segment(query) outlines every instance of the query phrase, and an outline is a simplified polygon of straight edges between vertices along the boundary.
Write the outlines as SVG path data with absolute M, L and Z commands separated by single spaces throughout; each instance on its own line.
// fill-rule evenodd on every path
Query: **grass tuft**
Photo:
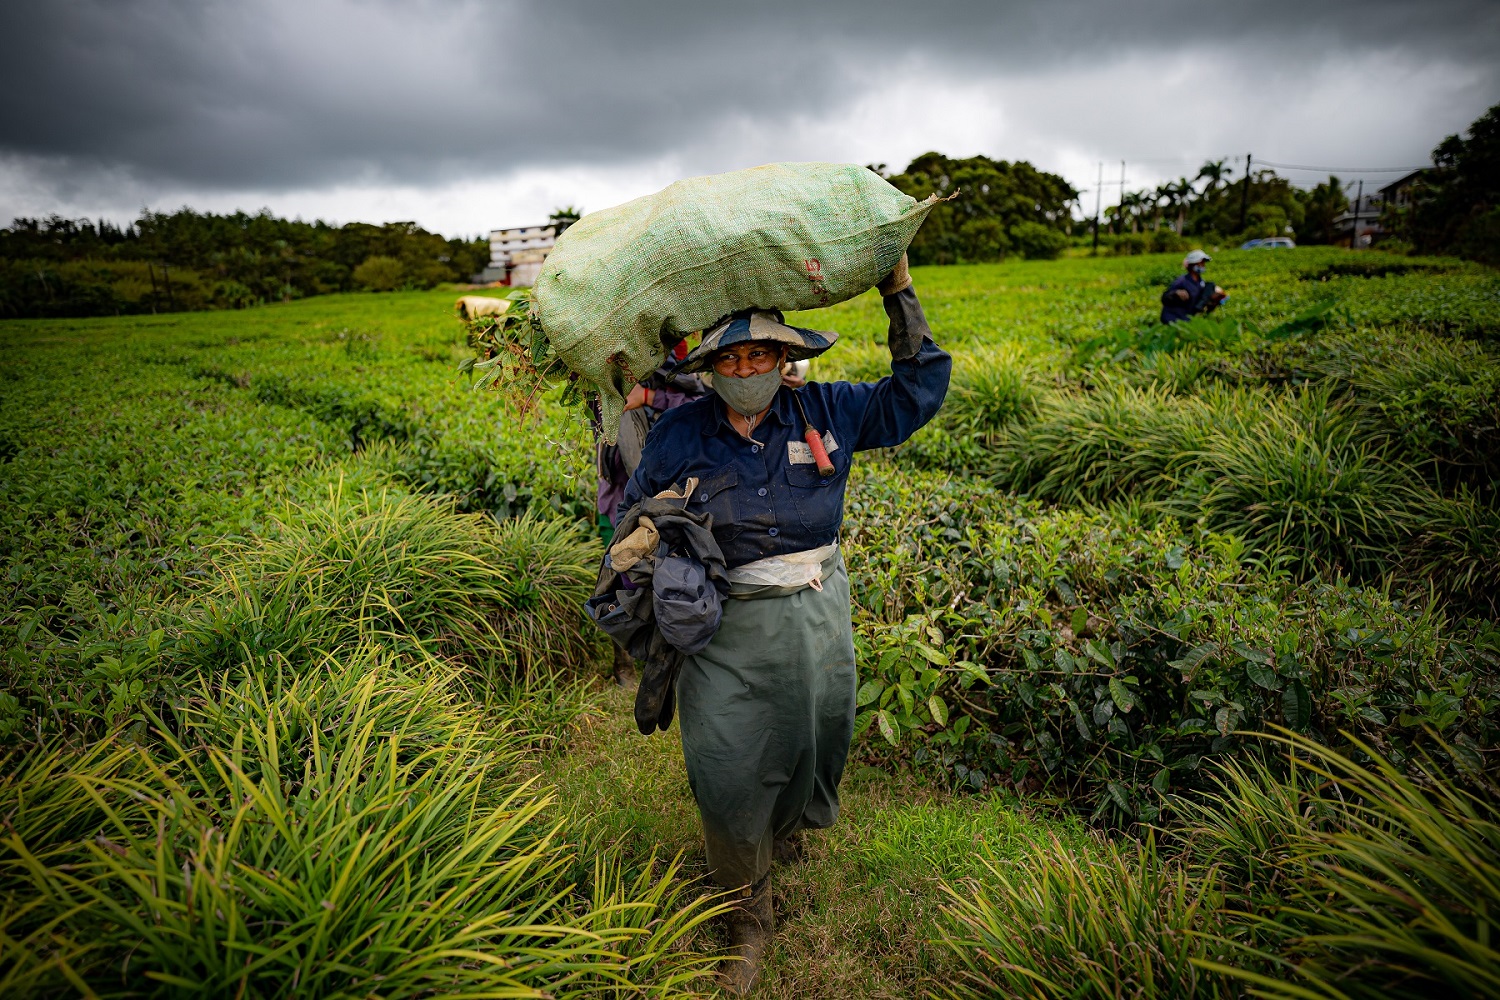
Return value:
M 212 995 L 383 996 L 521 996 L 676 995 L 706 972 L 712 957 L 681 950 L 678 944 L 716 911 L 690 896 L 673 863 L 627 875 L 618 857 L 606 852 L 596 862 L 592 891 L 580 894 L 564 879 L 575 858 L 550 815 L 552 802 L 513 776 L 514 742 L 501 727 L 446 695 L 446 677 L 413 675 L 373 649 L 299 676 L 248 677 L 230 686 L 207 685 L 159 725 L 148 747 L 123 746 L 75 759 L 62 776 L 84 825 L 53 808 L 45 827 L 11 828 L 0 842 L 0 870 L 10 898 L 30 896 L 31 905 L 7 906 L 0 965 L 12 995 L 50 994 L 70 984 L 81 992 L 129 996 L 178 991 Z M 55 764 L 8 782 L 6 800 L 45 797 L 59 778 Z

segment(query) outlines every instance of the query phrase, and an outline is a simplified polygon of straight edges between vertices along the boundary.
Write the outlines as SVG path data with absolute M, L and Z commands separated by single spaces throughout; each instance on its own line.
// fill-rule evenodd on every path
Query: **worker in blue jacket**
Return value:
M 713 534 L 724 555 L 731 587 L 718 631 L 703 652 L 685 658 L 675 691 L 688 778 L 702 819 L 708 864 L 717 883 L 742 895 L 728 922 L 734 958 L 723 970 L 728 986 L 737 993 L 750 989 L 774 930 L 769 871 L 773 859 L 799 856 L 801 829 L 830 827 L 839 813 L 838 788 L 848 754 L 856 709 L 856 674 L 848 580 L 838 544 L 853 453 L 901 444 L 937 413 L 948 387 L 953 359 L 934 343 L 903 259 L 879 286 L 888 320 L 891 374 L 875 383 L 809 382 L 799 389 L 782 385 L 782 365 L 822 354 L 837 335 L 789 326 L 777 312 L 753 311 L 733 315 L 707 332 L 677 371 L 711 371 L 714 394 L 663 413 L 650 433 L 622 506 L 694 482 L 687 509 L 711 512 Z
M 1212 258 L 1201 249 L 1194 249 L 1187 254 L 1182 262 L 1186 272 L 1175 279 L 1161 297 L 1162 308 L 1160 319 L 1163 324 L 1174 323 L 1194 315 L 1211 313 L 1228 297 L 1227 292 L 1204 279 L 1205 264 Z

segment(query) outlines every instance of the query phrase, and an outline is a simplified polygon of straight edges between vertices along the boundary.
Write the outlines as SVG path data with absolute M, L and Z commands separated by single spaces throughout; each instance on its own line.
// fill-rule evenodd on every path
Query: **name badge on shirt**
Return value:
M 788 441 L 789 465 L 815 464 L 815 460 L 810 447 L 804 440 Z M 827 431 L 822 436 L 824 448 L 830 455 L 840 448 L 831 431 Z

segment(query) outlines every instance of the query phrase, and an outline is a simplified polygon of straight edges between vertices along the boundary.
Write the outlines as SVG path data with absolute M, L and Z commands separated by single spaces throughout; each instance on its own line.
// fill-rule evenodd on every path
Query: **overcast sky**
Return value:
M 1377 185 L 1396 176 L 1367 169 L 1424 164 L 1432 147 L 1500 100 L 1500 0 L 1182 3 L 1175 0 L 1051 0 L 1043 3 L 642 0 L 634 3 L 503 0 L 9 0 L 0 7 L 0 220 L 53 213 L 128 221 L 142 209 L 256 210 L 339 222 L 411 220 L 450 236 L 539 221 L 563 203 L 595 210 L 657 189 L 677 178 L 786 160 L 884 162 L 897 169 L 923 151 L 1029 160 L 1085 189 L 1083 210 L 1092 215 L 1097 163 L 1105 160 L 1105 204 L 1117 195 L 1122 158 L 1132 189 L 1194 172 L 1206 157 L 1365 168 L 1339 172 Z M 1311 184 L 1322 175 L 1287 169 L 1287 176 Z

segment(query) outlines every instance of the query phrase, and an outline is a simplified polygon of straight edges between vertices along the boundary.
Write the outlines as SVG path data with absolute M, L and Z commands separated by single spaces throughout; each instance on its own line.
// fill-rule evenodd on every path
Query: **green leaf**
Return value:
M 908 685 L 903 683 L 897 686 L 897 693 L 906 715 L 911 715 L 915 707 L 915 696 L 911 689 Z
M 873 720 L 875 713 L 869 711 L 858 714 L 855 720 L 853 728 L 853 736 L 857 738 L 867 731 Z
M 964 670 L 964 676 L 960 683 L 966 688 L 975 683 L 990 684 L 990 677 L 982 666 L 972 661 L 962 661 L 955 665 Z
M 1092 734 L 1083 713 L 1076 703 L 1069 702 L 1070 706 L 1073 712 L 1076 728 L 1084 740 L 1092 740 Z
M 1277 690 L 1279 686 L 1277 676 L 1273 667 L 1259 663 L 1251 662 L 1247 664 L 1247 674 L 1253 683 L 1267 690 Z
M 940 666 L 947 666 L 950 662 L 950 658 L 945 654 L 925 644 L 918 643 L 915 648 L 919 654 L 933 664 Z
M 894 718 L 889 711 L 881 710 L 876 713 L 876 720 L 881 733 L 892 746 L 898 746 L 900 735 L 899 728 Z
M 1106 786 L 1109 795 L 1120 809 L 1128 815 L 1134 816 L 1134 811 L 1130 805 L 1128 792 L 1119 782 L 1109 781 Z
M 1231 712 L 1229 708 L 1225 707 L 1219 709 L 1215 714 L 1215 727 L 1221 736 L 1227 736 L 1230 729 L 1230 718 Z
M 1033 671 L 1040 671 L 1044 668 L 1040 659 L 1034 651 L 1029 648 L 1022 647 L 1022 657 L 1028 668 Z
M 1180 659 L 1171 661 L 1170 665 L 1187 675 L 1191 676 L 1192 672 L 1205 660 L 1218 653 L 1219 647 L 1216 642 L 1205 642 L 1191 649 Z
M 1310 722 L 1312 714 L 1312 702 L 1310 693 L 1301 680 L 1293 680 L 1287 686 L 1282 695 L 1283 721 L 1288 728 L 1297 731 L 1304 731 Z
M 1102 665 L 1110 669 L 1114 669 L 1116 664 L 1108 645 L 1098 640 L 1091 640 L 1085 644 L 1086 651 L 1090 657 Z
M 940 726 L 947 726 L 949 715 L 948 708 L 941 696 L 934 694 L 927 700 L 927 705 L 934 721 Z
M 1232 647 L 1238 655 L 1250 662 L 1265 665 L 1270 664 L 1272 658 L 1266 653 L 1240 643 L 1233 643 Z
M 1128 713 L 1136 706 L 1137 702 L 1135 696 L 1121 681 L 1118 677 L 1110 677 L 1108 684 L 1111 697 L 1116 707 L 1122 712 Z
M 857 706 L 863 707 L 875 701 L 884 689 L 884 684 L 878 681 L 870 680 L 860 686 L 856 696 Z
M 1160 794 L 1166 794 L 1170 781 L 1170 768 L 1161 768 L 1153 779 L 1151 784 L 1153 789 Z
M 1080 636 L 1086 631 L 1088 616 L 1084 608 L 1080 607 L 1074 609 L 1071 616 L 1071 626 L 1074 634 Z

